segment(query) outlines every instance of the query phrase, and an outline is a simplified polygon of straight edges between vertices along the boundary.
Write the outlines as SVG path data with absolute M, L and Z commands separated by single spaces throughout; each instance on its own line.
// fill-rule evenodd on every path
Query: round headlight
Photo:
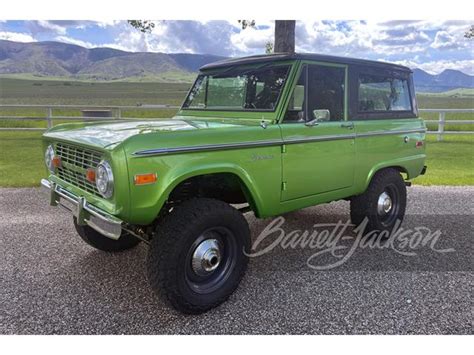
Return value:
M 45 163 L 47 167 L 50 172 L 54 173 L 53 159 L 55 155 L 54 149 L 52 145 L 49 145 L 46 150 L 45 153 Z
M 110 164 L 106 161 L 101 161 L 98 165 L 96 169 L 96 186 L 98 190 L 102 195 L 103 197 L 108 198 L 112 197 L 113 191 L 113 175 L 112 170 Z

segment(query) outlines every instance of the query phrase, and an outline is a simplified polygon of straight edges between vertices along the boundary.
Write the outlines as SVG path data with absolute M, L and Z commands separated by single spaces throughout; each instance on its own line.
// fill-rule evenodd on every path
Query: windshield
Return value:
M 220 110 L 270 111 L 275 110 L 280 94 L 288 75 L 290 65 L 266 65 L 259 68 L 251 68 L 233 67 L 218 73 L 200 74 L 197 79 L 183 105 L 183 109 Z

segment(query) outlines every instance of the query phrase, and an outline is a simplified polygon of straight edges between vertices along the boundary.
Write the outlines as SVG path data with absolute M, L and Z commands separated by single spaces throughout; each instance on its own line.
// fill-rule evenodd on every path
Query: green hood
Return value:
M 186 131 L 235 126 L 235 124 L 226 123 L 213 121 L 214 122 L 202 121 L 193 121 L 177 119 L 169 120 L 156 120 L 152 121 L 148 120 L 140 121 L 99 122 L 86 124 L 82 123 L 58 125 L 48 131 L 43 135 L 46 137 L 61 140 L 70 141 L 82 144 L 94 146 L 101 148 L 110 149 L 115 147 L 130 137 L 157 132 L 165 132 L 185 130 Z

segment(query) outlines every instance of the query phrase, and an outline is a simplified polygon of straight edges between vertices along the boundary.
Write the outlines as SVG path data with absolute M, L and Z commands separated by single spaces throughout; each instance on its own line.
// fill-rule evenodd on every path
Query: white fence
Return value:
M 54 120 L 91 121 L 95 121 L 107 119 L 120 120 L 129 120 L 133 118 L 123 118 L 121 114 L 125 111 L 136 110 L 151 110 L 178 109 L 180 106 L 164 105 L 116 106 L 101 106 L 79 105 L 2 105 L 0 107 L 0 112 L 5 109 L 18 110 L 33 109 L 45 111 L 45 116 L 28 116 L 14 115 L 8 116 L 0 115 L 0 120 L 7 120 L 20 121 L 24 120 L 45 121 L 47 122 L 47 127 L 51 129 Z M 83 116 L 73 116 L 55 115 L 54 113 L 59 110 L 76 111 L 82 112 Z M 47 128 L 3 127 L 0 130 L 44 130 Z M 111 116 L 87 116 L 87 113 L 109 113 Z
M 427 134 L 437 134 L 437 140 L 442 141 L 444 134 L 473 134 L 474 131 L 445 131 L 445 124 L 454 125 L 465 125 L 474 124 L 474 120 L 446 120 L 446 113 L 474 113 L 474 109 L 419 109 L 420 115 L 422 118 L 424 112 L 431 113 L 438 113 L 438 120 L 425 120 L 426 123 L 437 123 L 438 127 L 437 131 L 428 131 Z
M 18 110 L 31 109 L 44 110 L 45 116 L 23 116 L 19 115 L 9 116 L 0 116 L 0 120 L 12 120 L 16 121 L 27 120 L 46 121 L 48 128 L 52 127 L 54 120 L 94 121 L 108 119 L 118 120 L 131 119 L 122 117 L 123 111 L 138 110 L 151 110 L 178 109 L 178 106 L 164 105 L 119 106 L 99 106 L 77 105 L 0 105 L 0 110 L 5 109 Z M 446 120 L 446 113 L 474 113 L 474 109 L 419 109 L 420 115 L 422 118 L 424 113 L 438 113 L 438 120 L 425 120 L 426 123 L 436 123 L 439 128 L 435 131 L 428 131 L 427 134 L 436 134 L 438 141 L 442 140 L 444 134 L 473 134 L 474 131 L 445 131 L 445 125 L 467 125 L 474 124 L 474 120 Z M 72 116 L 54 115 L 54 112 L 60 110 L 76 110 L 82 112 L 83 116 Z M 0 130 L 18 130 L 22 131 L 33 130 L 44 130 L 45 128 L 6 127 L 5 127 Z M 94 113 L 99 114 L 107 114 L 107 117 L 87 116 L 88 113 Z

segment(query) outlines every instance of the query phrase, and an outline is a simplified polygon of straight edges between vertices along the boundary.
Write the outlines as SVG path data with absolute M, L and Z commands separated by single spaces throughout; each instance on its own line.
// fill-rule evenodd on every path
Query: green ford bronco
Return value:
M 425 172 L 425 123 L 418 117 L 412 75 L 408 68 L 392 64 L 311 54 L 274 54 L 221 61 L 203 66 L 177 115 L 169 120 L 135 120 L 57 125 L 44 134 L 45 159 L 49 177 L 40 183 L 50 191 L 50 204 L 63 206 L 72 213 L 74 225 L 80 237 L 94 248 L 109 252 L 123 251 L 143 242 L 149 245 L 147 273 L 151 287 L 178 310 L 188 313 L 201 313 L 224 302 L 237 287 L 246 270 L 251 240 L 249 226 L 242 213 L 252 211 L 259 219 L 341 199 L 349 200 L 352 223 L 358 225 L 363 221 L 372 230 L 390 230 L 405 213 L 407 181 Z

